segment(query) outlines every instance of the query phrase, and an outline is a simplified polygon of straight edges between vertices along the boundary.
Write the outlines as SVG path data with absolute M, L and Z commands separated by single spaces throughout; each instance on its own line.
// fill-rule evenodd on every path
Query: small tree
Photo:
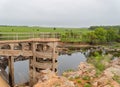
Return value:
M 115 30 L 114 29 L 111 29 L 107 30 L 107 37 L 106 35 L 107 42 L 111 42 L 110 43 L 116 40 L 117 36 L 117 34 Z
M 90 44 L 95 44 L 96 42 L 97 37 L 94 32 L 91 32 L 87 33 L 87 36 Z
M 98 42 L 101 43 L 105 43 L 106 42 L 106 38 L 107 32 L 104 28 L 98 28 L 96 29 L 95 30 L 95 34 L 97 37 Z
M 56 30 L 55 26 L 53 29 L 54 30 Z

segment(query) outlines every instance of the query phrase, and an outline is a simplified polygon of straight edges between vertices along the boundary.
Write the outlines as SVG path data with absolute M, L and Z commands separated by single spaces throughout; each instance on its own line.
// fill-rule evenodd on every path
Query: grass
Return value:
M 0 26 L 0 32 L 56 32 L 63 33 L 67 31 L 72 30 L 74 32 L 84 32 L 84 33 L 88 32 L 88 29 L 86 28 L 55 28 L 55 29 L 52 27 L 36 27 L 22 26 Z
M 77 83 L 81 83 L 81 80 L 77 80 Z
M 106 67 L 104 63 L 105 62 L 110 62 L 111 58 L 108 57 L 108 55 L 103 56 L 98 53 L 100 52 L 96 52 L 92 54 L 87 60 L 87 62 L 93 64 L 97 70 L 98 72 L 99 70 L 99 73 L 103 71 L 103 69 L 104 71 Z M 104 61 L 104 62 L 103 63 L 103 61 Z
M 86 84 L 85 82 L 84 87 L 92 87 L 91 84 L 87 83 Z
M 113 78 L 113 80 L 117 81 L 120 85 L 120 76 L 114 75 Z
M 85 76 L 81 78 L 84 80 L 90 80 L 90 77 L 89 76 Z
M 22 26 L 0 26 L 0 32 L 2 33 L 1 36 L 2 39 L 0 40 L 14 39 L 12 36 L 15 36 L 16 37 L 16 33 L 21 33 L 21 34 L 17 35 L 20 36 L 25 36 L 26 38 L 22 38 L 25 39 L 28 37 L 26 36 L 28 35 L 22 35 L 23 32 L 24 33 L 34 33 L 32 32 L 36 33 L 45 32 L 54 33 L 55 32 L 60 34 L 61 41 L 66 42 L 81 42 L 82 38 L 81 39 L 82 34 L 89 32 L 90 31 L 86 28 L 61 28 L 47 27 L 36 27 Z M 10 31 L 10 33 L 15 33 L 15 34 L 9 34 Z M 4 33 L 8 33 L 8 34 L 2 34 Z M 22 39 L 21 37 L 17 39 Z
M 116 42 L 112 42 L 111 44 L 104 45 L 107 47 L 112 49 L 116 49 L 120 48 L 120 43 Z

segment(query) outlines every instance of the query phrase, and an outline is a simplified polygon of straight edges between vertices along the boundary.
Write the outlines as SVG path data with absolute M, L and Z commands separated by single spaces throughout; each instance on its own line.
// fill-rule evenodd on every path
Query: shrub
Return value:
M 95 65 L 96 68 L 101 71 L 105 70 L 105 65 L 101 63 L 98 63 L 98 61 Z
M 76 76 L 75 79 L 79 79 L 80 77 L 81 76 Z
M 117 81 L 120 85 L 120 76 L 114 75 L 113 78 L 113 80 Z
M 93 52 L 95 53 L 93 54 L 95 57 L 100 56 L 99 52 L 95 51 L 97 52 Z
M 77 83 L 81 83 L 81 80 L 77 80 Z
M 84 87 L 92 87 L 91 84 L 87 83 L 86 84 L 85 82 Z
M 85 80 L 90 80 L 90 77 L 88 76 L 83 76 L 82 79 Z

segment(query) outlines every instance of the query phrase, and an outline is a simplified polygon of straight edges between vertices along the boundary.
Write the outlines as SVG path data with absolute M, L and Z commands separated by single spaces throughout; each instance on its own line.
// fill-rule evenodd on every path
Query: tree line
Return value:
M 120 25 L 116 25 L 118 26 L 91 26 L 87 29 L 92 30 L 94 30 L 98 28 L 111 29 L 111 28 L 114 29 L 118 29 L 119 30 L 120 29 Z
M 91 44 L 100 44 L 109 43 L 116 42 L 120 42 L 120 29 L 113 29 L 115 28 L 106 29 L 103 27 L 98 27 L 89 32 L 84 35 L 83 37 L 86 41 L 87 42 Z
M 111 27 L 112 28 L 107 28 L 107 29 L 103 27 L 97 27 L 94 29 L 88 30 L 90 31 L 85 33 L 83 32 L 74 32 L 71 30 L 72 31 L 67 31 L 67 32 L 61 35 L 61 39 L 65 42 L 65 41 L 70 42 L 82 42 L 92 44 L 102 44 L 116 42 L 120 42 L 120 29 Z

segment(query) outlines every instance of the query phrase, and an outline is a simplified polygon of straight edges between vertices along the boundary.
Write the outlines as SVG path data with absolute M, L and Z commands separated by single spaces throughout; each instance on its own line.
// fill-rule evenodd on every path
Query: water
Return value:
M 86 59 L 84 55 L 79 52 L 75 52 L 77 53 L 73 53 L 72 55 L 62 55 L 58 57 L 58 75 L 60 75 L 65 71 L 70 69 L 75 70 L 76 70 L 78 66 L 80 63 L 81 62 L 86 61 Z M 15 83 L 17 84 L 21 84 L 29 81 L 29 60 L 24 60 L 26 61 L 19 61 L 14 63 L 14 67 L 15 75 L 14 73 L 15 77 Z
M 15 80 L 15 84 L 21 84 L 29 81 L 29 60 L 24 60 L 26 61 L 19 61 L 14 63 L 14 72 Z M 6 70 L 8 73 L 8 66 Z
M 15 77 L 15 83 L 24 83 L 29 81 L 29 60 L 27 60 L 23 61 L 15 62 L 14 66 L 15 66 L 14 70 L 15 74 L 14 73 Z
M 79 64 L 81 63 L 79 62 L 83 62 L 87 60 L 86 59 L 84 55 L 79 52 L 75 53 L 71 54 L 73 55 L 62 55 L 58 57 L 58 74 L 61 75 L 64 71 L 68 70 L 72 70 L 70 69 L 75 70 L 77 69 Z

